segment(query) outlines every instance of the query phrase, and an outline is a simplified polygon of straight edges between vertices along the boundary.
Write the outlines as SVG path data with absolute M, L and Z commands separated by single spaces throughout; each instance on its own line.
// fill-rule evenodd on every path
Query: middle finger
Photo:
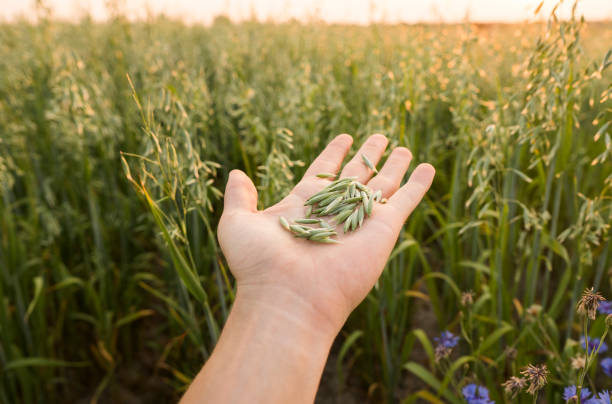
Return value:
M 350 161 L 346 164 L 341 173 L 341 177 L 356 177 L 359 182 L 366 183 L 373 173 L 373 171 L 364 163 L 362 155 L 366 156 L 374 166 L 378 163 L 384 152 L 388 143 L 388 141 L 386 137 L 380 134 L 376 134 L 369 137 Z

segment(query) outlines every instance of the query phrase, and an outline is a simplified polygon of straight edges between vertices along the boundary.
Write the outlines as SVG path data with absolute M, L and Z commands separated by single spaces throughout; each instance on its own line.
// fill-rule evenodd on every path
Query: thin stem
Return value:
M 583 331 L 584 333 L 586 354 L 585 361 L 585 365 L 580 373 L 577 388 L 577 395 L 578 403 L 580 404 L 581 400 L 581 396 L 582 386 L 585 377 L 590 364 L 589 344 L 588 335 L 588 317 L 585 316 L 583 324 Z

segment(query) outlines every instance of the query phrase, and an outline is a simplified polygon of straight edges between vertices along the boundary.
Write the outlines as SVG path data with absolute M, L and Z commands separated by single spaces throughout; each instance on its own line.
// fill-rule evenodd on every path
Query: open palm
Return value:
M 375 191 L 380 189 L 384 197 L 390 200 L 385 204 L 375 204 L 372 213 L 358 230 L 344 234 L 339 226 L 338 239 L 342 244 L 322 244 L 295 237 L 280 226 L 279 215 L 291 220 L 304 217 L 304 203 L 307 198 L 324 188 L 331 180 L 315 177 L 320 173 L 337 173 L 352 143 L 350 135 L 338 135 L 325 149 L 310 166 L 302 179 L 282 201 L 263 211 L 257 211 L 257 191 L 250 179 L 242 171 L 234 170 L 230 174 L 225 193 L 225 204 L 218 231 L 219 242 L 232 272 L 237 279 L 238 293 L 290 312 L 290 305 L 300 305 L 302 313 L 305 308 L 320 321 L 327 322 L 333 328 L 340 328 L 348 315 L 373 286 L 380 274 L 400 232 L 402 225 L 430 187 L 435 171 L 430 164 L 421 164 L 414 170 L 407 183 L 399 188 L 412 156 L 408 149 L 400 147 L 394 149 L 378 174 L 372 178 L 373 173 L 361 160 L 361 153 L 376 165 L 387 147 L 387 139 L 381 135 L 372 135 L 342 170 L 340 177 L 353 176 Z

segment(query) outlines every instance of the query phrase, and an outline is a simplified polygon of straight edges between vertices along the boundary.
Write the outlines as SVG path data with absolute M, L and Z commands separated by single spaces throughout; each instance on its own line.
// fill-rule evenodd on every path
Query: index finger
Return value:
M 393 229 L 398 231 L 422 199 L 430 187 L 435 175 L 435 170 L 433 166 L 427 163 L 423 163 L 416 167 L 406 184 L 405 184 L 390 197 L 388 203 L 380 208 L 380 218 Z

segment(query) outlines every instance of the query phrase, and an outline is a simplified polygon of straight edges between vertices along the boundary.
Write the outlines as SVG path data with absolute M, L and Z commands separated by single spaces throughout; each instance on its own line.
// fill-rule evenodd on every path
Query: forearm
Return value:
M 313 315 L 311 307 L 285 291 L 270 291 L 264 300 L 247 289 L 238 287 L 237 297 L 221 336 L 211 356 L 195 379 L 183 398 L 182 403 L 288 403 L 313 403 L 325 362 L 337 331 Z

